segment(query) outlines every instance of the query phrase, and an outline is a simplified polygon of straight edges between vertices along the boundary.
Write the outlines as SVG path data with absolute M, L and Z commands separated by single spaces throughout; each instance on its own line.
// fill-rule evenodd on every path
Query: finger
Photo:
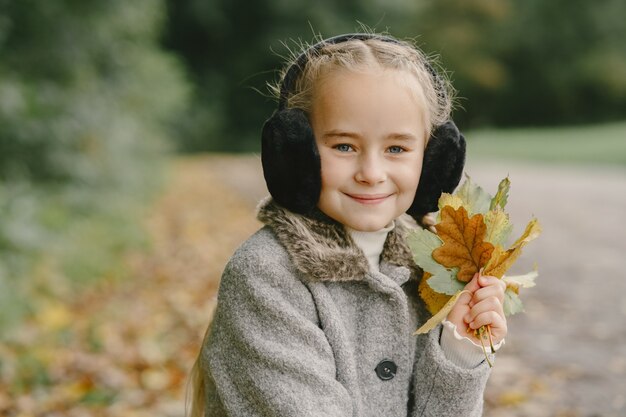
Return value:
M 474 293 L 471 301 L 475 304 L 481 301 L 490 297 L 495 297 L 499 299 L 501 303 L 504 301 L 504 293 L 501 288 L 498 284 L 497 286 L 490 286 L 481 288 Z
M 498 298 L 494 297 L 490 297 L 476 304 L 465 314 L 464 318 L 464 322 L 469 323 L 475 320 L 477 316 L 483 313 L 492 311 L 499 315 L 499 316 L 504 317 L 504 314 L 502 304 Z
M 459 297 L 450 311 L 447 316 L 447 320 L 451 322 L 456 325 L 460 329 L 466 329 L 466 324 L 462 319 L 469 313 L 470 309 L 468 305 L 468 301 L 471 300 L 472 295 L 467 293 L 462 293 Z
M 459 296 L 459 297 L 455 303 L 455 304 L 454 308 L 458 308 L 459 306 L 463 306 L 468 309 L 470 308 L 469 304 L 472 299 L 472 294 L 468 293 L 464 293 Z
M 507 332 L 507 325 L 506 320 L 494 312 L 490 310 L 489 312 L 485 312 L 476 317 L 476 319 L 469 324 L 469 329 L 475 330 L 483 326 L 491 326 L 492 335 L 499 341 L 506 336 Z
M 478 274 L 476 273 L 472 279 L 465 285 L 464 290 L 469 291 L 469 293 L 465 292 L 466 293 L 461 294 L 457 300 L 456 305 L 461 305 L 459 304 L 468 305 L 472 299 L 474 292 L 480 288 L 480 286 L 478 283 Z
M 473 293 L 480 288 L 481 288 L 480 284 L 478 283 L 479 275 L 477 272 L 473 277 L 466 285 L 464 289 L 468 290 L 472 293 Z
M 494 285 L 501 285 L 500 283 L 504 281 L 496 277 L 492 276 L 484 275 L 480 275 L 479 280 L 479 285 L 482 287 Z
M 483 326 L 491 326 L 493 330 L 500 332 L 506 328 L 506 320 L 499 315 L 493 311 L 488 311 L 480 314 L 471 322 L 470 322 L 468 327 L 475 330 Z
M 447 315 L 446 319 L 456 325 L 458 329 L 462 329 L 466 328 L 467 323 L 463 319 L 469 312 L 469 308 L 467 305 L 459 304 L 457 300 L 457 302 L 450 312 Z
M 480 289 L 481 287 L 479 283 L 480 276 L 480 272 L 479 272 L 474 275 L 474 276 L 470 282 L 466 285 L 464 289 L 469 291 L 471 292 L 471 296 L 467 301 L 466 303 L 471 307 L 476 303 L 473 301 L 473 295 L 476 291 Z

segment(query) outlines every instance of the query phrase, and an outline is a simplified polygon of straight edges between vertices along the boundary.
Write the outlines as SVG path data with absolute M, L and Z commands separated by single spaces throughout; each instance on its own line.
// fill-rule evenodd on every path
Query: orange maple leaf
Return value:
M 433 251 L 432 256 L 437 262 L 449 268 L 458 267 L 457 280 L 468 283 L 478 271 L 488 262 L 491 257 L 494 247 L 491 243 L 484 241 L 486 229 L 482 214 L 476 214 L 469 218 L 465 207 L 454 208 L 450 206 L 444 206 L 441 210 L 441 222 L 435 226 L 438 236 L 445 243 Z

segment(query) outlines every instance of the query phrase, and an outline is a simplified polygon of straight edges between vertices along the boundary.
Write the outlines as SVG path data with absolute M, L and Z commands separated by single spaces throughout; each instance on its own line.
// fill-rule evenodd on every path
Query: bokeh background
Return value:
M 266 85 L 276 81 L 283 60 L 303 42 L 367 28 L 413 40 L 445 69 L 459 93 L 454 119 L 468 137 L 468 175 L 493 193 L 499 180 L 509 174 L 512 184 L 509 208 L 518 233 L 532 216 L 539 217 L 545 234 L 529 246 L 518 266 L 520 273 L 539 266 L 538 286 L 522 294 L 528 312 L 511 318 L 507 343 L 500 354 L 486 393 L 486 416 L 626 416 L 626 282 L 623 271 L 626 201 L 626 3 L 621 0 L 389 0 L 330 1 L 236 0 L 47 1 L 0 0 L 0 416 L 183 416 L 186 379 L 210 317 L 222 267 L 234 249 L 260 225 L 254 218 L 255 203 L 266 194 L 259 162 L 259 131 L 275 106 Z

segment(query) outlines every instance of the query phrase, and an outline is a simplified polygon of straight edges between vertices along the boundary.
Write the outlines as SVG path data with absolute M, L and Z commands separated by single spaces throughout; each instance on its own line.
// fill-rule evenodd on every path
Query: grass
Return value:
M 468 144 L 468 158 L 474 159 L 500 159 L 538 162 L 595 165 L 610 165 L 626 167 L 626 122 L 597 125 L 590 125 L 554 128 L 486 129 L 470 131 L 465 134 Z

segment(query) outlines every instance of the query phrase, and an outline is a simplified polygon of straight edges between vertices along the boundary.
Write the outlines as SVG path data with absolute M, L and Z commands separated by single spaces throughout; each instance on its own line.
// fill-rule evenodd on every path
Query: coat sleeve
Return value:
M 409 412 L 409 417 L 478 417 L 482 416 L 484 390 L 491 370 L 485 360 L 477 366 L 470 369 L 459 366 L 446 357 L 440 342 L 442 331 L 441 324 L 426 334 L 417 336 L 417 350 L 418 354 L 414 366 L 414 379 L 411 386 L 410 399 L 411 405 Z M 422 300 L 418 295 L 417 284 L 405 288 L 417 321 L 416 328 L 421 326 L 431 316 Z
M 441 325 L 424 335 L 425 341 L 422 355 L 416 364 L 416 381 L 413 394 L 414 406 L 410 417 L 454 417 L 458 416 L 473 417 L 482 417 L 484 391 L 490 372 L 490 367 L 484 361 L 475 368 L 467 369 L 458 366 L 446 358 L 439 342 L 441 331 Z
M 223 275 L 218 295 L 218 302 L 211 329 L 202 349 L 202 367 L 204 375 L 206 399 L 205 416 L 283 416 L 329 416 L 344 417 L 352 416 L 352 405 L 349 393 L 335 378 L 336 372 L 333 353 L 322 330 L 318 327 L 316 309 L 311 295 L 307 288 L 294 274 L 284 254 L 244 251 L 231 259 Z
M 470 369 L 459 366 L 447 357 L 441 345 L 442 325 L 440 324 L 428 333 L 415 336 L 415 358 L 412 379 L 409 392 L 409 409 L 407 413 L 409 417 L 478 417 L 482 416 L 484 390 L 490 373 L 490 368 L 484 359 L 479 365 Z M 419 295 L 417 279 L 406 284 L 404 288 L 409 304 L 409 308 L 414 321 L 412 329 L 420 328 L 432 315 Z M 416 275 L 421 276 L 421 270 Z M 495 357 L 490 354 L 490 360 Z

